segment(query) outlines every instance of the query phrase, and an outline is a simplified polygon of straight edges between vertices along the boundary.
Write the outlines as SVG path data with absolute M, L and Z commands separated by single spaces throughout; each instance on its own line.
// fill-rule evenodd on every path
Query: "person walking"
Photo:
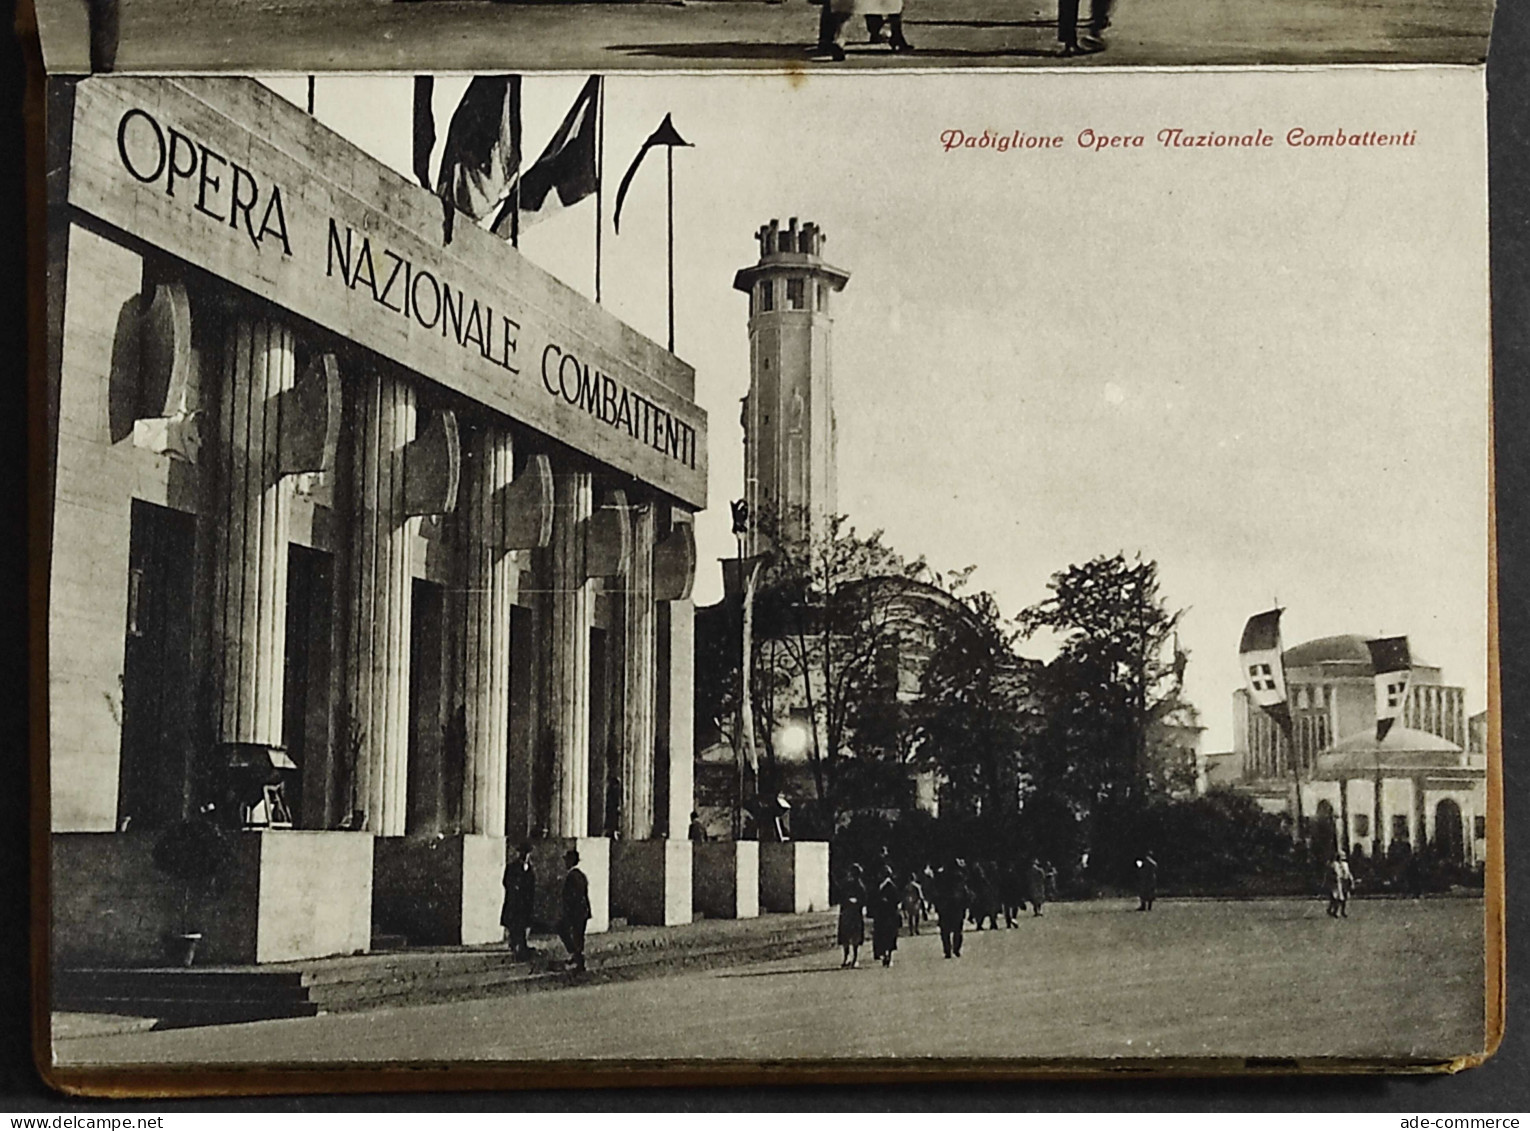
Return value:
M 917 875 L 910 877 L 904 888 L 902 906 L 904 921 L 911 935 L 918 935 L 920 923 L 924 916 L 924 892 Z
M 1079 0 L 1058 0 L 1058 37 L 1060 52 L 1063 56 L 1097 52 L 1105 49 L 1103 37 L 1105 30 L 1111 25 L 1111 10 L 1115 0 L 1091 0 L 1090 6 L 1089 33 L 1081 38 L 1078 31 Z
M 853 863 L 841 888 L 837 938 L 843 952 L 842 968 L 858 968 L 858 952 L 864 941 L 864 916 L 866 893 L 862 866 L 858 863 Z
M 961 957 L 964 924 L 967 912 L 969 897 L 965 874 L 965 863 L 959 858 L 954 858 L 942 867 L 935 877 L 935 908 L 945 958 Z
M 874 44 L 882 41 L 882 32 L 884 25 L 889 33 L 887 41 L 894 52 L 906 52 L 914 49 L 904 35 L 902 19 L 903 0 L 824 0 L 820 16 L 818 40 L 815 54 L 828 56 L 835 61 L 842 61 L 847 57 L 844 49 L 848 24 L 855 15 L 865 17 L 869 41 Z
M 568 869 L 562 889 L 558 934 L 569 954 L 566 968 L 582 973 L 586 969 L 585 950 L 586 927 L 591 915 L 587 878 L 578 866 L 580 858 L 577 850 L 571 848 L 565 854 L 564 859 Z
M 1147 851 L 1137 862 L 1137 886 L 1139 898 L 1138 911 L 1151 911 L 1156 897 L 1156 888 L 1158 865 L 1151 851 Z
M 901 921 L 901 891 L 890 864 L 884 864 L 874 892 L 870 899 L 873 924 L 873 939 L 874 957 L 881 961 L 885 968 L 892 964 L 893 953 L 896 949 Z
M 1027 870 L 1027 897 L 1032 909 L 1032 917 L 1040 917 L 1043 913 L 1043 905 L 1047 898 L 1046 881 L 1046 872 L 1038 860 L 1033 857 Z
M 517 959 L 524 961 L 531 958 L 528 936 L 533 914 L 535 895 L 535 873 L 531 864 L 531 844 L 522 842 L 517 848 L 515 857 L 507 866 L 502 880 L 505 892 L 500 921 L 506 931 L 507 945 Z
M 1354 884 L 1354 878 L 1344 853 L 1338 852 L 1328 866 L 1326 883 L 1328 898 L 1327 912 L 1330 917 L 1347 918 L 1347 906 Z
M 690 815 L 690 819 L 688 831 L 688 839 L 692 842 L 702 842 L 708 839 L 706 829 L 700 818 L 699 812 L 693 811 Z

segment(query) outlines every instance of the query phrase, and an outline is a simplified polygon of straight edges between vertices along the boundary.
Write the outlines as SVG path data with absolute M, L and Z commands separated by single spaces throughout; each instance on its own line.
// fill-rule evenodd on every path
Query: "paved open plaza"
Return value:
M 500 999 L 224 1026 L 74 1038 L 54 1043 L 58 1064 L 334 1062 L 339 1055 L 357 1061 L 505 1061 L 598 1058 L 818 1058 L 857 1056 L 1032 1057 L 1373 1057 L 1442 1059 L 1481 1049 L 1483 1042 L 1483 902 L 1477 899 L 1361 900 L 1344 922 L 1327 918 L 1321 901 L 1163 901 L 1149 914 L 1122 900 L 1055 905 L 1010 931 L 969 933 L 961 960 L 945 960 L 933 925 L 901 943 L 893 966 L 841 970 L 838 950 L 755 965 L 617 984 L 593 985 Z
M 496 3 L 491 0 L 278 0 L 217 0 L 218 20 L 187 20 L 196 0 L 121 0 L 118 70 L 225 68 L 255 70 L 490 68 L 551 69 L 848 67 L 1057 66 L 1379 62 L 1471 63 L 1485 57 L 1491 0 L 1389 0 L 1359 6 L 1344 0 L 1119 0 L 1105 51 L 1059 60 L 1055 4 L 1033 0 L 908 0 L 904 19 L 916 52 L 894 55 L 886 46 L 852 45 L 845 64 L 810 60 L 820 10 L 804 0 L 688 0 L 630 3 Z M 39 12 L 52 69 L 81 70 L 87 63 L 86 0 L 41 0 Z

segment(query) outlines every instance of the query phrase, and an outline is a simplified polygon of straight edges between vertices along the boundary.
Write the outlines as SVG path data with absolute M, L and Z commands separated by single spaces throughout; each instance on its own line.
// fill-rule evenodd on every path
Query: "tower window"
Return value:
M 774 288 L 772 280 L 763 280 L 760 285 L 759 307 L 761 311 L 770 311 L 774 309 Z
M 804 309 L 806 305 L 805 286 L 805 279 L 788 279 L 786 285 L 787 309 L 798 310 Z
M 828 309 L 828 301 L 829 291 L 827 285 L 820 281 L 817 285 L 817 309 L 821 312 L 826 312 Z

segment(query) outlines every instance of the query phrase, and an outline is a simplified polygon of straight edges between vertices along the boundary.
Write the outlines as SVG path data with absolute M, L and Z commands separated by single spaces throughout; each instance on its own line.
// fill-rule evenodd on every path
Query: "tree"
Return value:
M 1065 802 L 1093 825 L 1095 854 L 1109 860 L 1131 849 L 1130 840 L 1154 787 L 1149 736 L 1154 722 L 1184 706 L 1181 694 L 1186 655 L 1171 643 L 1183 611 L 1168 611 L 1161 597 L 1156 562 L 1118 553 L 1059 571 L 1048 581 L 1049 597 L 1021 613 L 1020 624 L 1026 637 L 1046 628 L 1059 637 L 1060 651 L 1036 683 L 1044 723 L 1030 748 L 1029 767 L 1037 789 Z
M 1014 648 L 1019 633 L 1003 621 L 996 601 L 989 592 L 961 595 L 968 570 L 950 588 L 969 613 L 963 630 L 944 634 L 924 673 L 914 713 L 918 721 L 918 761 L 922 766 L 939 772 L 959 810 L 1002 819 L 1017 812 L 1022 781 L 1022 752 L 1036 723 L 1031 682 L 1037 664 L 1019 656 Z
M 757 731 L 768 743 L 791 711 L 798 710 L 810 721 L 807 753 L 817 795 L 826 815 L 833 816 L 854 799 L 853 783 L 877 778 L 845 767 L 857 721 L 864 727 L 874 713 L 867 704 L 887 704 L 889 664 L 895 669 L 898 639 L 895 615 L 898 594 L 896 587 L 878 583 L 886 579 L 914 579 L 929 573 L 923 560 L 907 561 L 883 541 L 882 531 L 861 536 L 843 515 L 830 516 L 815 524 L 798 515 L 781 522 L 778 516 L 762 515 L 755 518 L 772 544 L 756 595 L 754 626 L 758 652 L 755 666 L 761 685 L 755 699 Z M 900 745 L 891 730 L 875 734 L 868 726 L 866 756 L 873 759 Z M 840 796 L 841 785 L 851 789 L 851 796 Z

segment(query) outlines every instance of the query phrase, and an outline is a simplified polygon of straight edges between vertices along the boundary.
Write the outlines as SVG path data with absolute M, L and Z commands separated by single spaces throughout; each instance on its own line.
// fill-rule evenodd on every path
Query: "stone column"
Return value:
M 667 836 L 683 840 L 688 834 L 690 814 L 694 806 L 694 742 L 693 725 L 694 703 L 694 604 L 688 595 L 666 603 L 667 615 L 662 626 L 665 637 L 665 669 L 661 674 L 666 705 L 668 765 L 668 803 Z
M 463 786 L 463 832 L 501 836 L 505 834 L 511 667 L 511 619 L 518 581 L 517 561 L 505 548 L 504 490 L 513 477 L 511 436 L 496 428 L 485 428 L 475 435 L 468 478 L 466 523 L 467 587 L 465 698 L 466 716 L 466 752 Z
M 220 396 L 220 463 L 223 513 L 216 518 L 215 611 L 219 649 L 219 741 L 278 746 L 282 740 L 290 488 L 281 481 L 279 395 L 295 383 L 293 332 L 272 319 L 235 316 L 226 336 Z
M 585 837 L 588 826 L 590 726 L 589 644 L 594 599 L 585 566 L 585 540 L 593 503 L 592 476 L 587 472 L 571 472 L 554 476 L 554 519 L 551 552 L 548 700 L 553 758 L 548 832 L 555 837 Z
M 645 502 L 633 508 L 631 552 L 623 574 L 622 655 L 620 779 L 622 784 L 621 836 L 628 841 L 649 839 L 654 833 L 654 788 L 656 613 L 653 591 L 653 551 L 656 525 L 655 504 Z
M 361 381 L 354 431 L 351 558 L 349 576 L 350 623 L 347 644 L 348 699 L 352 733 L 346 740 L 359 742 L 355 786 L 356 806 L 366 811 L 366 828 L 382 837 L 405 834 L 409 722 L 410 633 L 412 610 L 412 545 L 418 520 L 404 517 L 404 449 L 416 432 L 415 394 L 402 380 L 373 376 Z

